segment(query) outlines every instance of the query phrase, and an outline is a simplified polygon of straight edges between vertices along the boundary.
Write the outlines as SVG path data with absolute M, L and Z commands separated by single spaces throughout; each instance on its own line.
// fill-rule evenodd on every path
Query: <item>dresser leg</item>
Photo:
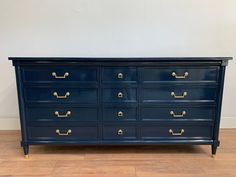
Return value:
M 217 148 L 219 145 L 219 141 L 214 141 L 212 145 L 211 146 L 212 153 L 212 157 L 215 157 L 217 149 Z
M 29 157 L 28 153 L 29 155 L 29 145 L 24 145 L 23 147 L 25 158 L 28 158 Z

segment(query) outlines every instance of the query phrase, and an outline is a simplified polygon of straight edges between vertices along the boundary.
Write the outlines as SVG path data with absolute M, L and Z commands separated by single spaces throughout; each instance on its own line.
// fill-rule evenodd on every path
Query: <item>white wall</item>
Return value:
M 236 58 L 236 0 L 19 0 L 0 0 L 0 129 L 14 129 L 18 127 L 18 112 L 15 79 L 14 70 L 7 58 L 9 56 L 116 56 L 224 56 L 232 56 Z M 236 62 L 232 61 L 227 69 L 225 91 L 223 103 L 222 122 L 222 127 L 236 127 L 236 77 Z

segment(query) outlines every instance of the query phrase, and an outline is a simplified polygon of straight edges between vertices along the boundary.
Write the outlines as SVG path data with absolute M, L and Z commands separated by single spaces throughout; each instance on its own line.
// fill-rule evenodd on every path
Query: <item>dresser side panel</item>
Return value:
M 23 86 L 22 69 L 19 65 L 16 65 L 15 68 L 16 82 L 17 86 L 18 98 L 19 112 L 21 129 L 22 143 L 21 141 L 22 146 L 25 145 L 27 145 L 27 140 L 26 119 L 25 107 Z
M 222 104 L 223 94 L 224 86 L 225 72 L 226 66 L 222 66 L 220 70 L 220 81 L 219 81 L 220 83 L 218 89 L 217 105 L 216 112 L 215 122 L 214 126 L 213 139 L 215 142 L 216 140 L 218 144 L 219 143 L 219 139 L 218 141 L 219 136 L 219 132 L 221 116 Z

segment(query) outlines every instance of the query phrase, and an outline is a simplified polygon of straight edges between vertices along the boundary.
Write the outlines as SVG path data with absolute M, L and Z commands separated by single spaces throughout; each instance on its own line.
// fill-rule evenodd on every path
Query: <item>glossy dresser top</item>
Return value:
M 65 61 L 63 60 L 72 61 L 115 61 L 178 61 L 182 60 L 189 61 L 226 61 L 234 59 L 231 57 L 9 57 L 9 60 L 18 61 Z

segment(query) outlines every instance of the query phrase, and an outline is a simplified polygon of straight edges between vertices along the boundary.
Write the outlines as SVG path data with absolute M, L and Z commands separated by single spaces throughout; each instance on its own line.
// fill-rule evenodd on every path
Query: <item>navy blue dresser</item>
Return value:
M 29 151 L 29 145 L 48 144 L 110 145 L 139 145 L 178 144 L 211 145 L 213 156 L 219 144 L 219 129 L 225 70 L 229 57 L 185 58 L 44 58 L 10 57 L 15 67 L 18 93 L 22 139 L 21 144 L 27 158 Z

